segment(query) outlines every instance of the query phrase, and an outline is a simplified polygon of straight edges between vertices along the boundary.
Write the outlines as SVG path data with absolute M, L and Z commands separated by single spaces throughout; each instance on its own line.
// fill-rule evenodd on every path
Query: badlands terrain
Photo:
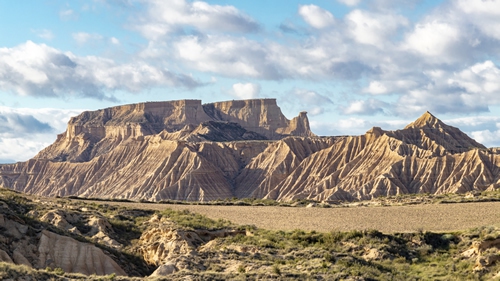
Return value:
M 500 277 L 500 230 L 498 225 L 500 192 L 500 150 L 483 146 L 456 128 L 447 125 L 428 112 L 401 130 L 389 131 L 374 127 L 363 135 L 320 137 L 311 132 L 305 111 L 289 121 L 283 114 L 273 98 L 203 104 L 198 100 L 141 103 L 85 112 L 70 119 L 66 132 L 59 135 L 54 143 L 26 162 L 0 165 L 0 212 L 0 280 L 140 280 L 144 278 L 174 280 L 280 279 L 323 280 L 487 280 Z
M 284 202 L 304 199 L 331 203 L 335 202 L 364 200 L 387 196 L 407 194 L 438 194 L 492 191 L 500 187 L 500 155 L 498 149 L 488 149 L 454 127 L 447 125 L 428 112 L 401 130 L 388 131 L 375 127 L 360 136 L 318 137 L 311 132 L 305 111 L 289 121 L 282 113 L 274 99 L 259 99 L 202 104 L 200 100 L 185 100 L 165 102 L 153 102 L 120 106 L 82 113 L 70 120 L 66 131 L 58 136 L 56 141 L 29 161 L 0 166 L 0 184 L 17 191 L 44 196 L 69 196 L 156 201 L 169 200 L 208 201 L 232 198 L 262 198 Z
M 0 280 L 142 280 L 146 278 L 150 280 L 489 280 L 500 277 L 500 227 L 496 226 L 483 226 L 465 230 L 440 232 L 420 230 L 413 232 L 383 232 L 367 228 L 344 231 L 333 230 L 325 232 L 298 230 L 269 230 L 246 225 L 237 225 L 223 219 L 213 220 L 187 210 L 177 211 L 167 208 L 173 205 L 149 203 L 133 208 L 128 202 L 110 202 L 29 196 L 6 189 L 0 189 Z M 320 207 L 285 207 L 275 206 L 270 208 L 308 210 L 311 217 Z M 467 203 L 476 207 L 476 213 L 490 207 L 483 202 Z M 459 212 L 453 216 L 437 213 L 443 219 L 457 219 L 463 214 Z M 500 194 L 488 194 L 489 198 L 499 198 Z M 396 216 L 386 218 L 389 224 Z M 347 214 L 345 220 L 356 218 Z M 381 207 L 361 207 L 375 210 Z M 442 204 L 448 206 L 460 204 Z

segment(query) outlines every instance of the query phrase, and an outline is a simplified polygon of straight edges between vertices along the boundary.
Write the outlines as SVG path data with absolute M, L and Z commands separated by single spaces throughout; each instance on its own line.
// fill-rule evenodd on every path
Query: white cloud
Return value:
M 496 29 L 487 30 L 487 26 L 495 26 L 500 23 L 496 2 L 475 0 L 467 1 L 460 0 L 444 2 L 420 16 L 416 22 L 410 22 L 414 17 L 405 18 L 401 15 L 418 4 L 419 0 L 386 0 L 360 1 L 342 0 L 345 4 L 359 5 L 359 9 L 353 9 L 343 18 L 336 18 L 328 11 L 316 5 L 303 5 L 298 8 L 299 20 L 290 17 L 280 27 L 279 38 L 268 37 L 271 32 L 259 33 L 249 36 L 244 33 L 259 30 L 259 24 L 243 12 L 232 6 L 211 5 L 205 2 L 178 0 L 168 2 L 157 0 L 143 0 L 145 7 L 136 15 L 139 20 L 130 22 L 149 40 L 148 45 L 141 53 L 140 59 L 154 61 L 154 65 L 174 65 L 181 69 L 204 72 L 209 76 L 223 76 L 245 81 L 257 79 L 281 81 L 304 80 L 337 84 L 349 96 L 347 100 L 355 102 L 341 109 L 346 113 L 383 111 L 398 116 L 409 116 L 431 110 L 437 113 L 470 112 L 486 112 L 491 104 L 497 104 L 498 84 L 494 66 L 475 73 L 472 67 L 488 59 L 494 64 L 500 60 Z M 398 102 L 382 103 L 372 99 L 364 102 L 367 93 L 373 95 L 388 95 Z M 297 32 L 301 19 L 316 30 L 306 27 Z M 324 109 L 320 106 L 308 108 L 310 112 L 320 113 Z M 30 79 L 44 79 L 35 72 Z
M 447 57 L 446 53 L 449 53 L 451 47 L 460 41 L 460 35 L 461 33 L 458 26 L 445 22 L 436 21 L 421 23 L 416 25 L 414 31 L 408 35 L 404 46 L 409 50 L 415 51 L 425 56 L 431 57 L 434 59 L 441 57 L 445 58 Z
M 92 34 L 84 32 L 79 32 L 71 34 L 73 38 L 78 44 L 82 45 L 88 43 L 89 41 L 93 42 L 102 40 L 103 38 L 103 36 L 99 34 L 94 33 Z
M 308 5 L 303 5 L 299 7 L 299 15 L 311 26 L 318 29 L 322 29 L 330 26 L 334 24 L 335 20 L 332 14 L 328 11 L 322 8 L 312 4 Z
M 36 34 L 39 37 L 46 40 L 51 40 L 55 37 L 51 30 L 45 29 L 32 29 L 32 32 Z
M 119 39 L 115 38 L 116 37 L 112 37 L 109 39 L 112 44 L 116 45 L 120 45 L 120 43 Z
M 467 17 L 471 23 L 481 30 L 481 32 L 498 40 L 500 40 L 500 1 L 494 0 L 459 0 L 451 2 L 456 5 L 458 10 L 464 13 L 464 17 Z
M 349 115 L 353 114 L 368 115 L 374 115 L 378 113 L 384 113 L 384 109 L 383 108 L 388 105 L 387 104 L 378 100 L 374 99 L 370 99 L 366 100 L 357 100 L 350 103 L 347 107 L 343 108 L 343 113 Z
M 279 74 L 272 64 L 267 59 L 267 50 L 257 42 L 241 38 L 210 36 L 203 37 L 199 36 L 185 36 L 173 45 L 177 56 L 191 67 L 200 71 L 217 73 L 233 77 L 267 78 L 268 79 L 279 78 Z
M 461 70 L 456 68 L 454 72 L 442 71 L 430 71 L 425 74 L 429 82 L 427 85 L 418 89 L 412 89 L 407 92 L 401 94 L 399 100 L 392 106 L 397 114 L 409 115 L 428 110 L 437 113 L 454 113 L 487 112 L 489 106 L 496 105 L 500 105 L 500 68 L 491 61 L 486 61 L 481 63 L 477 63 L 471 66 Z
M 116 90 L 122 90 L 136 92 L 156 86 L 173 86 L 196 87 L 202 85 L 189 75 L 177 74 L 165 69 L 154 67 L 143 62 L 137 62 L 125 64 L 119 64 L 112 60 L 94 56 L 81 57 L 68 52 L 64 53 L 44 44 L 36 44 L 29 41 L 24 44 L 11 48 L 0 48 L 0 90 L 11 92 L 21 95 L 30 96 L 82 96 L 100 99 L 112 99 L 109 93 Z
M 60 19 L 64 21 L 73 20 L 77 20 L 79 16 L 78 15 L 74 10 L 70 9 L 60 10 L 59 15 Z
M 456 74 L 452 77 L 448 79 L 448 84 L 461 87 L 468 93 L 479 95 L 487 96 L 488 102 L 492 102 L 496 103 L 500 102 L 500 97 L 496 98 L 500 93 L 500 70 L 493 62 L 488 60 L 482 63 L 478 63 Z
M 354 10 L 347 15 L 346 18 L 351 36 L 359 43 L 373 45 L 381 48 L 389 42 L 388 38 L 396 33 L 400 26 L 404 26 L 408 24 L 407 19 L 401 16 L 384 13 L 385 14 L 380 14 L 359 10 Z
M 258 97 L 260 93 L 261 89 L 260 85 L 255 83 L 237 83 L 232 86 L 232 89 L 230 93 L 234 96 L 240 99 L 253 99 Z
M 365 92 L 375 95 L 384 94 L 386 94 L 388 91 L 387 87 L 382 83 L 378 81 L 371 81 L 369 85 L 365 90 Z
M 361 1 L 362 0 L 336 0 L 339 2 L 348 6 L 354 6 L 358 5 Z
M 201 1 L 190 2 L 185 0 L 174 0 L 170 1 L 156 0 L 146 0 L 147 8 L 147 13 L 140 16 L 139 20 L 136 24 L 136 28 L 147 38 L 155 40 L 167 34 L 181 30 L 187 27 L 192 27 L 204 31 L 212 30 L 226 32 L 254 32 L 260 29 L 258 23 L 250 17 L 232 6 L 211 5 L 205 2 Z
M 25 161 L 32 157 L 55 140 L 56 134 L 64 132 L 67 123 L 70 117 L 79 114 L 82 110 L 69 110 L 45 108 L 40 109 L 16 108 L 12 108 L 0 106 L 0 162 L 13 161 Z

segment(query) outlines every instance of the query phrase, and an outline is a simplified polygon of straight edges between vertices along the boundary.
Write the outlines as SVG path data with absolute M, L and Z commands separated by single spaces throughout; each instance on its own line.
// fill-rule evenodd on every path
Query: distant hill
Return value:
M 500 185 L 500 156 L 496 150 L 486 148 L 455 127 L 449 126 L 428 112 L 401 130 L 388 131 L 375 127 L 362 136 L 318 137 L 311 132 L 305 111 L 290 121 L 282 114 L 274 99 L 254 99 L 203 104 L 198 100 L 186 100 L 133 104 L 85 112 L 69 120 L 66 132 L 58 136 L 57 140 L 31 160 L 16 164 L 0 165 L 0 185 L 31 194 L 50 196 L 73 196 L 159 201 L 166 199 L 204 201 L 236 197 L 268 198 L 283 201 L 306 199 L 321 201 L 348 201 L 400 194 L 419 193 L 461 193 L 497 189 Z

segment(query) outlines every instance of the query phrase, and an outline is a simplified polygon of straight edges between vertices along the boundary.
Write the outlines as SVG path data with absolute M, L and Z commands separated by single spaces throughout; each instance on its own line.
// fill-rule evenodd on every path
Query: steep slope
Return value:
M 290 137 L 278 142 L 272 144 L 264 151 L 252 160 L 238 176 L 235 180 L 236 189 L 235 190 L 235 196 L 242 198 L 247 197 L 260 198 L 264 197 L 267 193 L 283 180 L 306 158 L 312 154 L 328 147 L 334 142 L 333 138 L 318 139 Z
M 403 130 L 398 130 L 387 134 L 406 143 L 415 145 L 423 149 L 433 151 L 437 156 L 442 156 L 448 153 L 462 153 L 474 148 L 478 148 L 485 149 L 485 147 L 469 137 L 457 128 L 447 125 L 427 111 L 420 118 L 406 126 Z
M 67 131 L 58 137 L 55 143 L 27 162 L 0 166 L 0 184 L 23 192 L 48 196 L 77 196 L 159 201 L 167 199 L 205 201 L 236 197 L 268 198 L 283 201 L 306 199 L 325 201 L 368 199 L 381 196 L 411 193 L 460 193 L 477 190 L 495 189 L 500 186 L 500 154 L 495 150 L 488 150 L 455 127 L 449 126 L 428 112 L 401 130 L 388 131 L 375 127 L 362 136 L 336 137 L 316 137 L 311 133 L 305 112 L 290 121 L 284 117 L 274 99 L 221 102 L 202 105 L 200 101 L 178 101 L 129 105 L 84 113 L 70 120 Z
M 254 100 L 243 100 L 222 102 L 218 102 L 204 105 L 205 111 L 215 120 L 228 121 L 238 123 L 247 130 L 255 132 L 265 136 L 270 139 L 279 139 L 288 135 L 310 137 L 315 136 L 310 130 L 306 112 L 302 112 L 292 120 L 288 120 L 281 112 L 280 108 L 278 107 L 275 99 L 256 99 Z
M 158 102 L 150 102 L 118 106 L 95 111 L 87 111 L 70 119 L 66 132 L 59 135 L 54 143 L 40 152 L 35 158 L 57 161 L 86 162 L 97 156 L 110 152 L 122 142 L 131 139 L 140 139 L 146 136 L 158 134 L 164 131 L 165 137 L 174 140 L 203 141 L 217 141 L 279 139 L 288 136 L 314 136 L 309 127 L 309 123 L 305 113 L 301 112 L 299 116 L 290 121 L 281 112 L 274 99 L 256 99 L 252 100 L 230 101 L 202 105 L 201 100 L 185 100 Z
M 474 190 L 496 189 L 500 184 L 500 155 L 492 153 L 457 129 L 446 124 L 427 113 L 401 131 L 383 131 L 379 128 L 372 129 L 364 136 L 346 138 L 329 148 L 319 152 L 306 159 L 285 179 L 270 192 L 265 197 L 286 201 L 305 198 L 322 201 L 348 200 L 350 196 L 359 199 L 369 199 L 375 197 L 411 193 L 463 193 Z

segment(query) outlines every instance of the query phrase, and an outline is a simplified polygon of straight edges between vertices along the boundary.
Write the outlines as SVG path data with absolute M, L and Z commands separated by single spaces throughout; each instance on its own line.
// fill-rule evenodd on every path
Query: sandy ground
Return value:
M 314 230 L 324 232 L 335 230 L 343 231 L 356 229 L 360 230 L 369 229 L 376 229 L 385 233 L 398 232 L 410 232 L 422 230 L 439 232 L 463 230 L 476 227 L 493 225 L 500 226 L 500 202 L 465 203 L 445 204 L 429 204 L 405 206 L 377 207 L 322 208 L 255 206 L 222 206 L 154 204 L 105 202 L 111 204 L 115 204 L 133 208 L 160 210 L 167 208 L 178 210 L 188 210 L 205 215 L 213 219 L 227 219 L 234 223 L 242 225 L 254 225 L 261 228 L 276 230 L 291 230 L 295 229 Z

